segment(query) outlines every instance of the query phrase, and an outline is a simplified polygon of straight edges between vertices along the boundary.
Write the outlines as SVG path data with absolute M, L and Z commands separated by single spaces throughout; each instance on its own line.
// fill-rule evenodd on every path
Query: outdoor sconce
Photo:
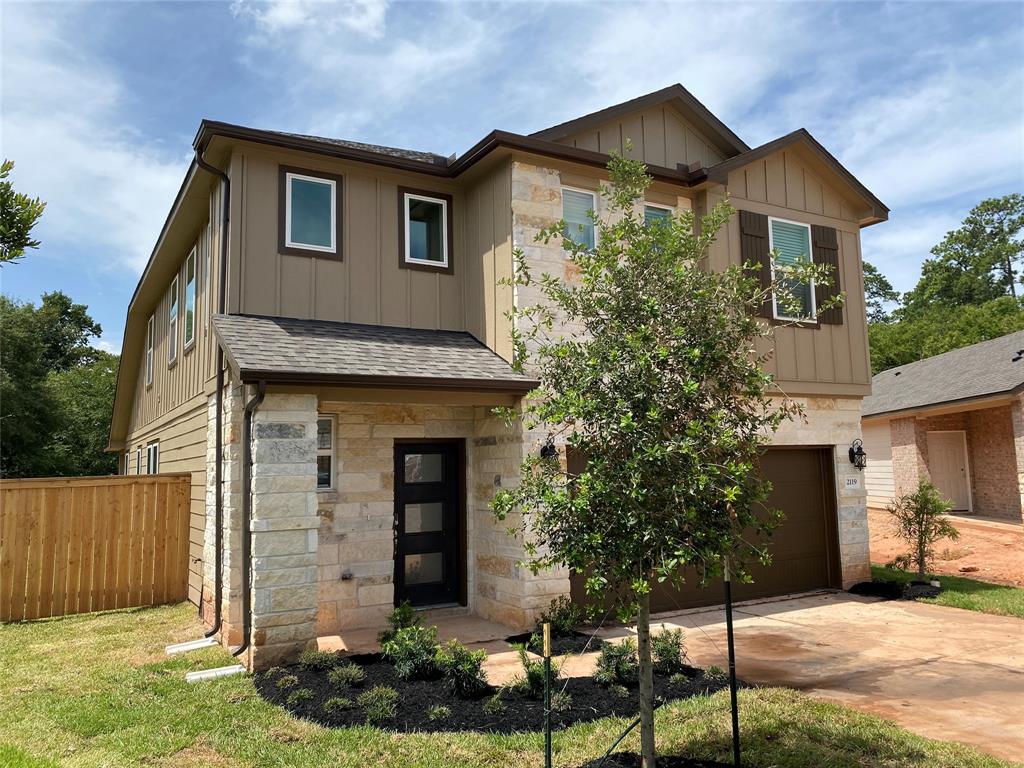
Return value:
M 867 455 L 863 448 L 862 440 L 856 438 L 849 449 L 849 460 L 857 469 L 862 471 L 866 465 Z
M 549 436 L 540 450 L 540 458 L 545 460 L 556 459 L 558 458 L 558 451 L 554 443 L 553 439 Z

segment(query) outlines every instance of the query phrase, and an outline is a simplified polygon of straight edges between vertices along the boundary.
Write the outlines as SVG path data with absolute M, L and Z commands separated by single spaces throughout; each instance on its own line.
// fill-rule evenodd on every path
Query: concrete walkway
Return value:
M 1004 759 L 1024 761 L 1024 620 L 914 602 L 886 602 L 839 593 L 824 593 L 786 599 L 742 604 L 734 611 L 738 675 L 751 683 L 789 687 L 887 718 L 914 732 L 934 739 L 965 742 Z M 688 653 L 698 666 L 717 665 L 726 669 L 724 611 L 717 608 L 658 615 L 653 621 L 685 629 Z M 631 628 L 601 632 L 608 637 L 624 636 Z

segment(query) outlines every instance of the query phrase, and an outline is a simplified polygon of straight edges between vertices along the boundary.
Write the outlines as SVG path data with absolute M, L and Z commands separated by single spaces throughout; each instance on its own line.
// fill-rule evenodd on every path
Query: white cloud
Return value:
M 72 31 L 83 21 L 75 8 L 50 5 L 7 4 L 4 9 L 3 98 L 2 119 L 4 155 L 15 161 L 17 187 L 48 202 L 37 232 L 45 247 L 39 254 L 45 259 L 60 253 L 62 246 L 89 247 L 99 268 L 126 267 L 139 272 L 149 255 L 183 175 L 188 160 L 180 149 L 171 154 L 120 123 L 124 97 L 117 71 L 93 57 Z
M 321 0 L 271 0 L 255 3 L 250 0 L 235 0 L 232 4 L 232 12 L 237 16 L 248 16 L 253 20 L 258 34 L 264 42 L 278 35 L 293 33 L 300 30 L 304 33 L 313 32 L 327 36 L 335 36 L 341 32 L 349 30 L 373 39 L 378 39 L 383 36 L 385 29 L 385 19 L 389 4 L 388 0 L 349 0 L 342 2 L 325 2 Z

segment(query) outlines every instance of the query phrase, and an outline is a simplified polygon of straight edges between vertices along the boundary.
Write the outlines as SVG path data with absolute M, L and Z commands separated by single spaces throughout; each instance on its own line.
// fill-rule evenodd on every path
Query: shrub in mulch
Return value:
M 661 768 L 733 768 L 732 763 L 728 763 L 677 756 L 659 754 L 657 758 L 657 765 Z M 641 757 L 638 753 L 630 752 L 612 753 L 602 765 L 602 757 L 583 764 L 578 768 L 641 768 Z
M 551 641 L 551 648 L 553 656 L 599 651 L 604 644 L 601 640 L 589 634 L 573 631 L 566 635 L 553 635 Z M 540 655 L 543 649 L 542 635 L 538 632 L 517 634 L 508 637 L 504 640 L 514 647 L 524 646 L 533 653 Z
M 292 666 L 255 674 L 255 685 L 262 697 L 300 717 L 330 727 L 362 726 L 368 722 L 366 707 L 360 704 L 360 697 L 368 701 L 367 692 L 374 692 L 372 703 L 389 705 L 375 707 L 372 725 L 398 731 L 477 731 L 503 733 L 539 731 L 543 722 L 543 701 L 530 695 L 529 686 L 505 686 L 500 689 L 487 685 L 478 691 L 478 698 L 464 699 L 452 695 L 449 688 L 440 683 L 440 671 L 434 679 L 400 679 L 394 666 L 377 654 L 348 657 L 346 662 L 357 665 L 364 673 L 356 685 L 332 683 L 329 673 L 312 666 Z M 619 685 L 603 686 L 591 677 L 559 679 L 554 686 L 555 692 L 565 689 L 564 705 L 551 714 L 553 726 L 558 729 L 610 716 L 631 717 L 637 714 L 636 689 Z M 655 676 L 655 694 L 668 700 L 711 694 L 728 686 L 727 678 L 721 675 L 708 675 L 702 669 L 686 666 L 681 673 Z M 312 696 L 288 696 L 295 689 L 311 691 Z M 288 678 L 289 685 L 279 686 L 281 678 Z M 386 690 L 397 691 L 397 696 L 389 695 Z
M 915 600 L 921 598 L 932 598 L 938 596 L 942 591 L 941 587 L 935 587 L 927 582 L 915 581 L 905 584 L 894 581 L 888 581 L 876 579 L 868 582 L 861 582 L 850 588 L 849 593 L 863 596 L 876 597 L 888 600 Z

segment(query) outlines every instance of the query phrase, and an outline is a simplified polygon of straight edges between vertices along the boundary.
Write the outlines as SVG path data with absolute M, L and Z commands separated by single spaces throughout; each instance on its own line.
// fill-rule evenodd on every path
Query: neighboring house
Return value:
M 921 480 L 930 480 L 950 502 L 954 511 L 1017 521 L 1022 519 L 1022 489 L 1024 485 L 1024 417 L 1021 394 L 1024 389 L 1024 330 L 882 372 L 873 377 L 873 394 L 864 401 L 862 424 L 867 462 L 865 474 L 870 507 L 884 507 L 896 497 L 913 491 Z
M 798 327 L 777 327 L 771 370 L 781 389 L 806 404 L 806 420 L 781 428 L 763 464 L 788 521 L 773 537 L 775 564 L 739 593 L 754 596 L 849 585 L 869 576 L 865 493 L 846 453 L 860 433 L 860 404 L 870 387 L 859 228 L 887 219 L 887 209 L 803 129 L 752 150 L 683 88 L 678 85 L 527 136 L 494 130 L 459 158 L 203 121 L 194 143 L 196 155 L 129 307 L 109 447 L 124 453 L 125 471 L 186 470 L 193 472 L 193 598 L 227 643 L 245 643 L 247 664 L 264 668 L 321 636 L 380 624 L 398 600 L 462 611 L 524 629 L 555 596 L 579 592 L 568 572 L 531 573 L 517 564 L 524 551 L 488 511 L 494 489 L 515 483 L 523 456 L 540 448 L 544 435 L 507 427 L 491 413 L 494 405 L 517 405 L 535 382 L 511 369 L 510 307 L 538 299 L 535 289 L 514 290 L 502 281 L 513 274 L 513 246 L 521 247 L 532 269 L 574 279 L 559 243 L 535 243 L 537 230 L 563 218 L 593 238 L 587 211 L 596 204 L 609 153 L 631 144 L 654 178 L 644 213 L 653 219 L 671 210 L 705 211 L 728 194 L 739 213 L 722 233 L 709 258 L 712 269 L 750 259 L 770 280 L 769 248 L 776 247 L 782 259 L 812 258 L 836 266 L 839 288 L 808 287 L 803 300 L 810 313 L 834 289 L 847 292 L 847 304 Z M 720 589 L 659 591 L 656 608 L 718 602 Z M 770 303 L 761 314 L 775 323 Z

